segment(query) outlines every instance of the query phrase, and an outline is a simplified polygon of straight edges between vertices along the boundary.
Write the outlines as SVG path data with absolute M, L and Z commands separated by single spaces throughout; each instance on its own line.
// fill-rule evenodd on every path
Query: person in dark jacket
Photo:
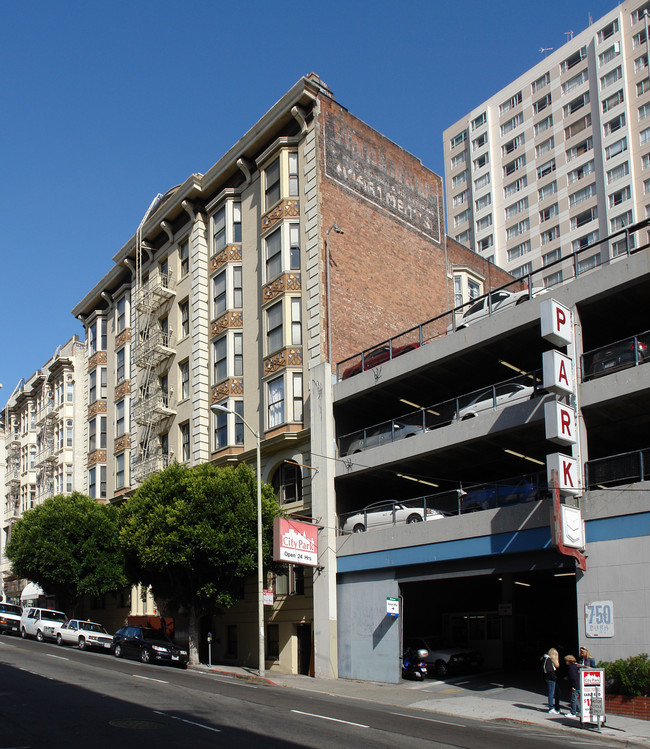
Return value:
M 579 670 L 576 658 L 572 655 L 568 655 L 564 658 L 567 669 L 567 677 L 570 693 L 570 711 L 569 715 L 572 717 L 577 717 L 579 713 L 579 701 L 580 691 Z
M 558 681 L 559 659 L 558 651 L 554 648 L 550 648 L 546 654 L 542 657 L 542 666 L 543 676 L 547 687 L 549 712 L 551 714 L 562 714 L 560 708 L 560 693 Z
M 589 668 L 596 668 L 596 662 L 589 650 L 585 646 L 581 646 L 579 650 L 579 654 L 578 663 L 581 666 L 585 666 Z

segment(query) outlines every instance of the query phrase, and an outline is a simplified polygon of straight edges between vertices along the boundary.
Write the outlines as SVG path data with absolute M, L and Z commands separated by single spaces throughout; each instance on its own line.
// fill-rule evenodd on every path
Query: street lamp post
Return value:
M 261 479 L 261 440 L 260 435 L 242 416 L 226 406 L 213 404 L 209 407 L 215 415 L 219 412 L 229 413 L 240 419 L 253 435 L 256 441 L 256 467 L 257 489 L 257 584 L 258 590 L 258 644 L 259 674 L 261 678 L 265 676 L 265 645 L 264 622 L 264 608 L 263 559 L 262 524 Z

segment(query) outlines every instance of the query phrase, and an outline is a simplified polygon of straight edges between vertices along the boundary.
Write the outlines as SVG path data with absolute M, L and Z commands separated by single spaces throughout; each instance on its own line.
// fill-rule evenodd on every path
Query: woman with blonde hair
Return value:
M 581 666 L 585 666 L 589 668 L 596 668 L 596 662 L 589 650 L 584 646 L 579 647 L 579 653 L 578 664 Z
M 556 648 L 550 648 L 542 658 L 542 669 L 547 688 L 549 712 L 551 714 L 562 714 L 560 708 L 560 693 L 558 680 L 559 658 L 559 654 Z

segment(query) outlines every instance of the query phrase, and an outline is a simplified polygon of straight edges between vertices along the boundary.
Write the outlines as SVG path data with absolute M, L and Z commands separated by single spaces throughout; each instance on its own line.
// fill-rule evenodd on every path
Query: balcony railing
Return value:
M 155 366 L 174 353 L 172 332 L 154 328 L 149 330 L 140 332 L 139 336 L 141 340 L 134 346 L 133 353 L 133 358 L 136 364 L 141 366 L 150 362 Z
M 581 368 L 583 382 L 650 361 L 650 330 L 643 333 L 621 340 L 600 348 L 584 353 L 581 358 Z
M 137 423 L 142 424 L 159 421 L 175 413 L 172 406 L 172 394 L 164 392 L 159 389 L 155 389 L 146 396 L 137 401 L 134 406 L 134 418 Z
M 141 482 L 149 475 L 162 471 L 172 462 L 171 454 L 158 451 L 143 458 L 138 458 L 134 460 L 133 467 L 133 476 L 136 481 Z
M 588 461 L 585 465 L 585 485 L 588 490 L 601 489 L 606 489 L 614 486 L 650 480 L 650 448 L 600 458 Z
M 134 296 L 134 303 L 136 308 L 141 312 L 150 312 L 159 307 L 166 301 L 176 295 L 174 278 L 172 272 L 158 272 L 137 290 Z

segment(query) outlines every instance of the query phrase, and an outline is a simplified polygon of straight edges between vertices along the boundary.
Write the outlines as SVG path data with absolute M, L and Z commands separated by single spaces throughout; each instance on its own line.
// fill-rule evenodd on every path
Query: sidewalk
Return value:
M 442 682 L 431 679 L 424 682 L 401 681 L 398 685 L 342 679 L 331 680 L 267 672 L 266 682 L 273 685 L 315 692 L 338 697 L 384 703 L 399 707 L 433 711 L 451 716 L 463 717 L 478 720 L 508 721 L 526 724 L 551 725 L 579 737 L 580 731 L 599 732 L 595 725 L 581 726 L 580 720 L 568 715 L 548 715 L 543 684 L 537 684 L 533 675 L 505 674 L 498 672 L 457 678 Z M 650 746 L 650 722 L 616 715 L 607 715 L 605 724 L 600 727 L 600 735 Z M 211 667 L 202 664 L 194 667 L 198 670 L 244 679 L 259 681 L 255 669 L 215 665 Z

